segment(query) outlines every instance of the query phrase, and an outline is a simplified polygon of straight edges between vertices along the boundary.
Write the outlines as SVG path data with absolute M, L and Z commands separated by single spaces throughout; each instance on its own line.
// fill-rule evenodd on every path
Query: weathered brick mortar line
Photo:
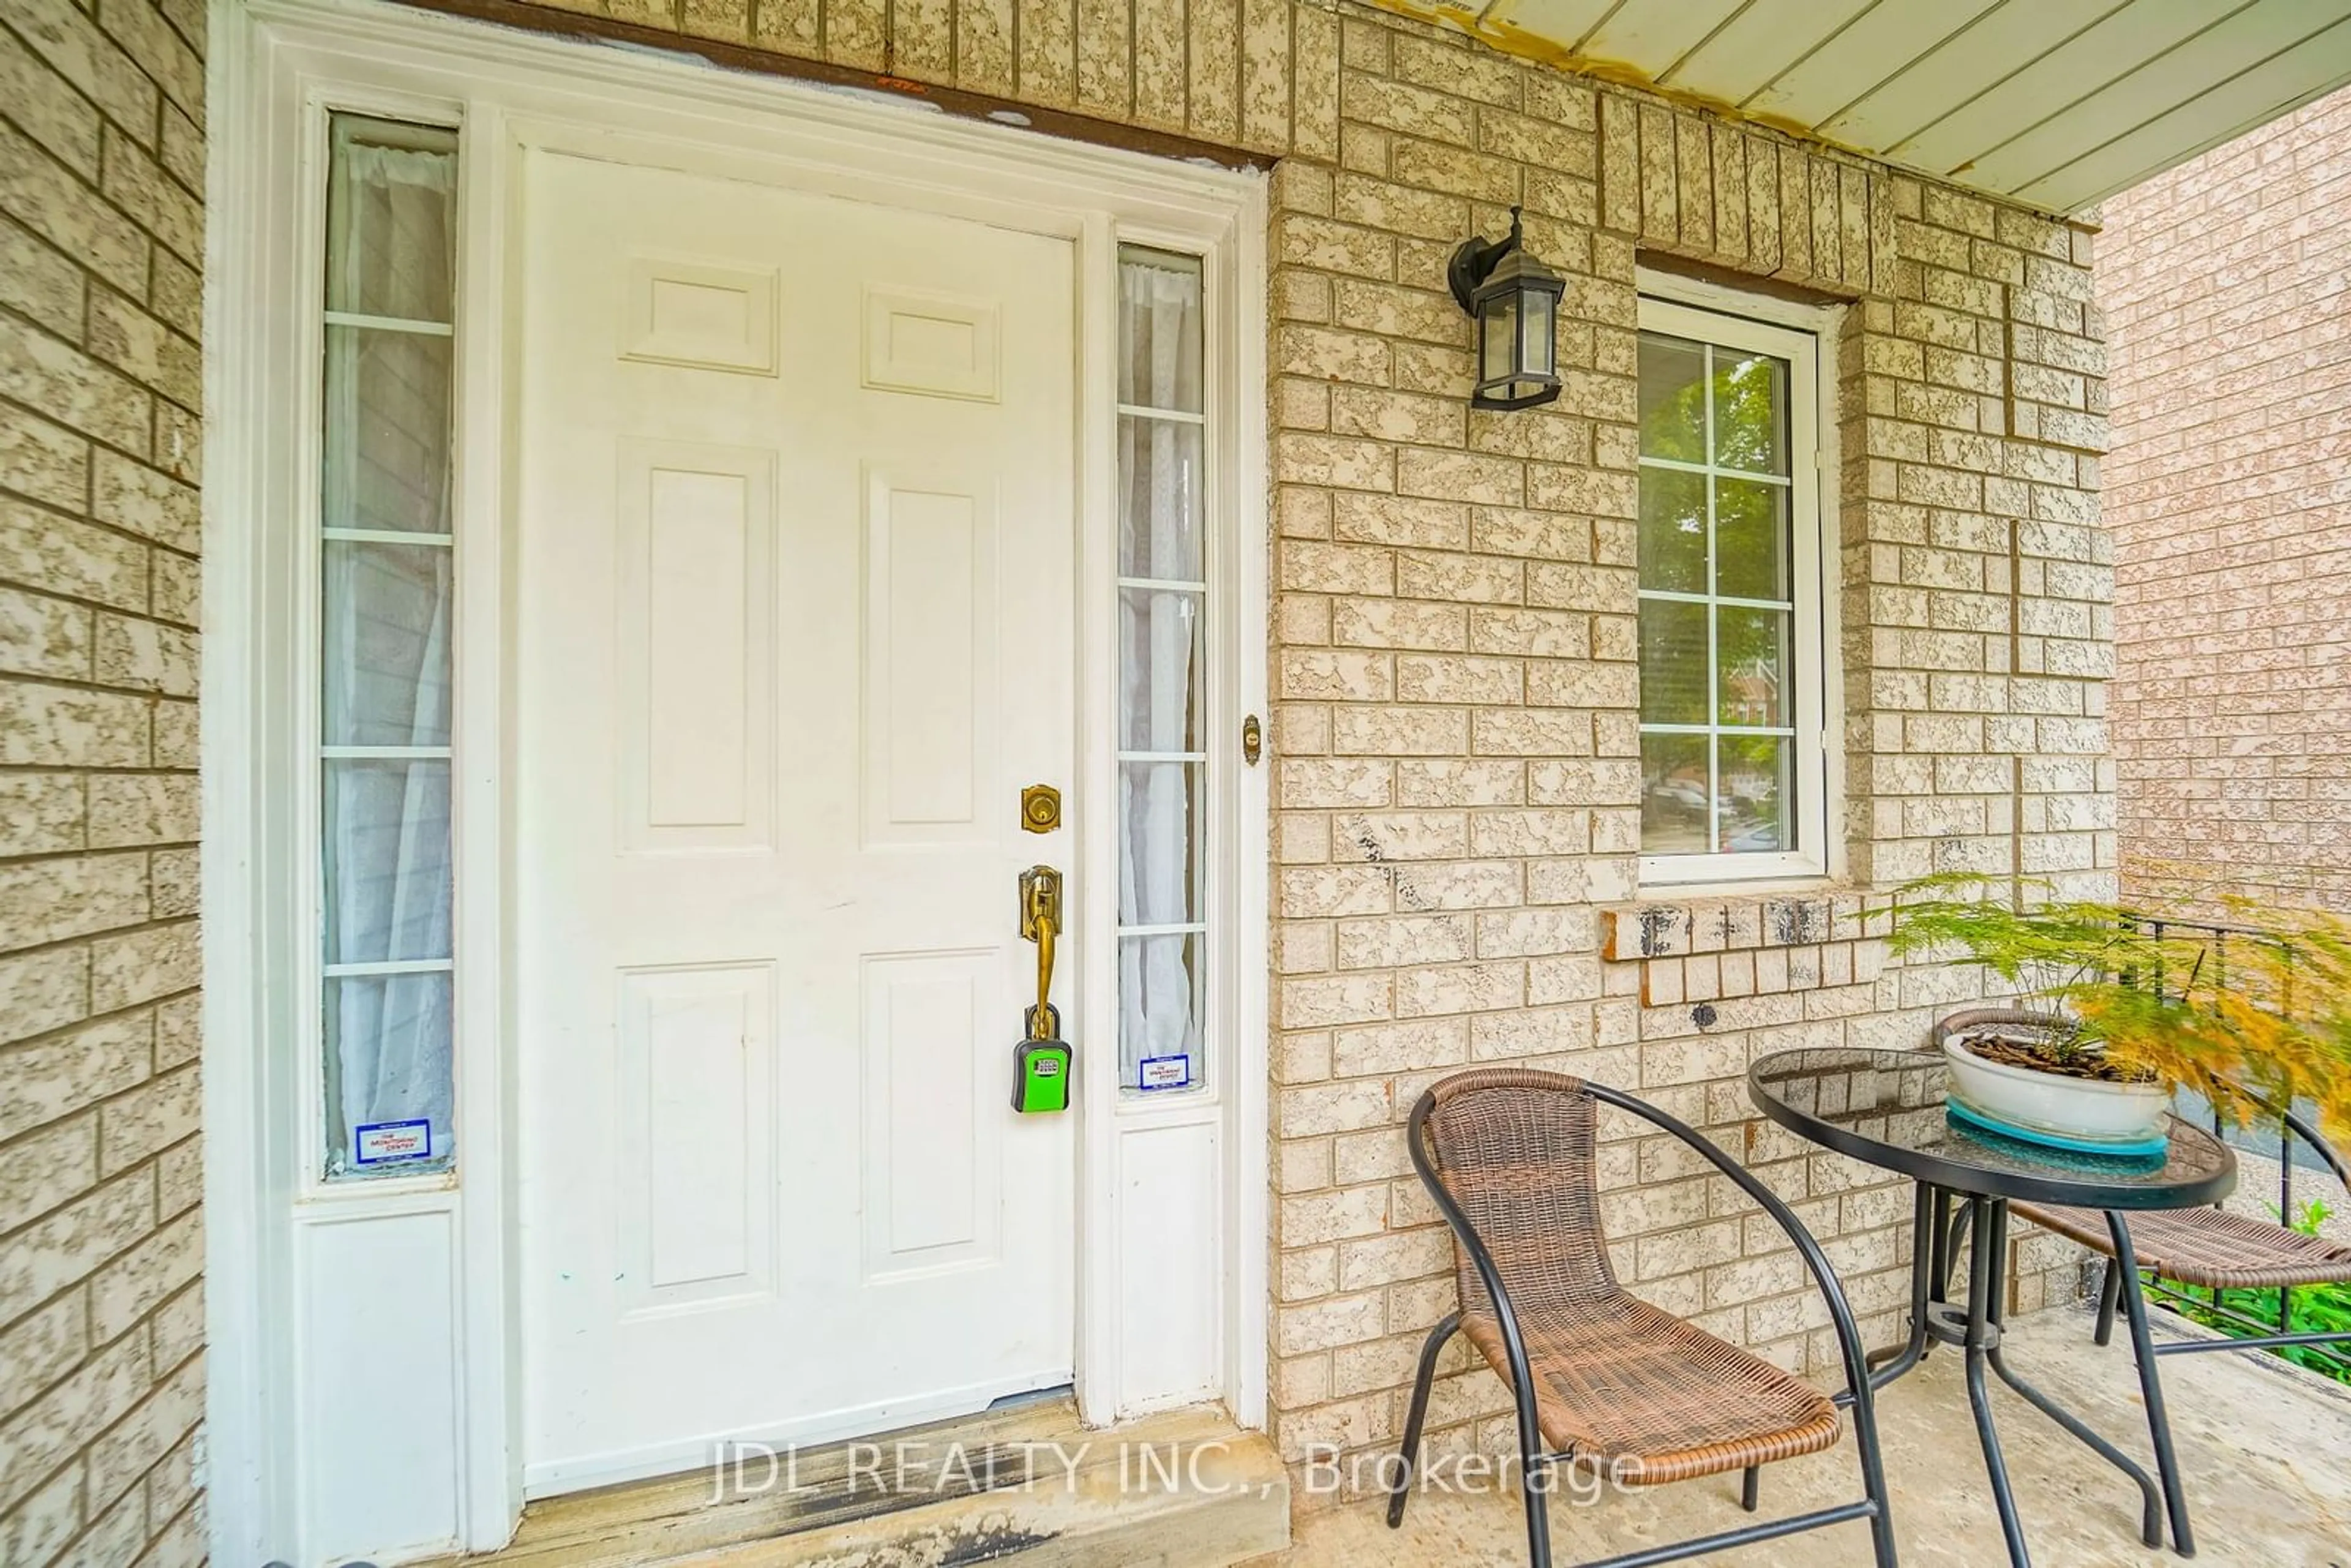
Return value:
M 185 702 L 195 695 L 193 686 L 186 690 L 168 690 L 153 685 L 106 680 L 94 676 L 78 676 L 46 671 L 35 672 L 9 670 L 5 674 L 21 685 L 111 695 L 127 695 L 152 699 L 155 703 Z M 155 622 L 157 618 L 150 612 L 126 612 L 122 606 L 96 601 L 71 601 L 61 595 L 43 595 L 55 603 L 86 604 L 94 611 L 121 619 Z M 21 767 L 38 766 L 0 763 L 0 771 L 14 772 Z M 172 624 L 168 629 L 179 632 L 182 628 Z
M 123 925 L 109 925 L 98 931 L 0 949 L 0 962 L 35 958 L 87 946 L 91 935 L 110 938 L 145 936 L 161 929 L 186 927 L 193 923 L 193 915 L 183 914 L 153 917 Z M 37 856 L 19 857 L 2 863 L 11 868 L 64 863 L 86 863 L 94 860 L 149 857 L 155 853 L 172 852 L 175 846 L 140 844 Z
M 96 598 L 42 582 L 36 574 L 0 570 L 0 587 L 12 586 L 39 593 L 47 601 L 103 614 L 122 615 L 128 613 L 193 631 L 195 624 L 144 605 L 134 609 L 119 601 Z M 88 523 L 86 519 L 60 512 L 54 514 L 57 520 L 92 527 L 131 544 L 165 550 L 192 566 L 199 558 L 181 554 L 141 536 Z M 43 677 L 70 684 L 72 677 Z M 0 490 L 0 501 L 14 498 L 10 494 Z M 103 685 L 102 682 L 82 683 Z

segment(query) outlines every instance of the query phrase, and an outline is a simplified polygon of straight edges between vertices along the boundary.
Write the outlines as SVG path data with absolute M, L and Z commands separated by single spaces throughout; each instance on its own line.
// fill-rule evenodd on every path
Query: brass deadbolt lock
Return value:
M 1040 834 L 1056 831 L 1061 824 L 1061 805 L 1060 792 L 1050 785 L 1038 784 L 1024 789 L 1021 797 L 1021 825 L 1025 831 Z

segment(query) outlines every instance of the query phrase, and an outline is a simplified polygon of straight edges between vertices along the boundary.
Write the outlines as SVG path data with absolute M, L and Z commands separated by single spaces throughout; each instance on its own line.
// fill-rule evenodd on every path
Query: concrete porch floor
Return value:
M 2351 1568 L 2351 1388 L 2254 1353 L 2210 1353 L 2164 1359 L 2165 1392 L 2188 1484 L 2199 1564 L 2248 1568 Z M 1938 1348 L 1924 1366 L 1881 1395 L 1879 1412 L 1902 1560 L 1907 1568 L 1991 1568 L 2006 1561 L 1956 1352 Z M 2035 1564 L 2048 1568 L 2179 1563 L 2139 1543 L 2137 1490 L 2119 1472 L 1995 1382 L 1995 1416 Z M 1390 1532 L 1376 1504 L 1315 1510 L 1302 1498 L 1290 1550 L 1262 1568 L 1358 1568 L 1372 1562 L 1398 1568 L 1467 1568 L 1524 1563 L 1521 1506 L 1515 1491 L 1473 1496 L 1428 1491 L 1415 1495 L 1401 1531 Z M 2135 1375 L 2126 1345 L 2092 1346 L 2088 1313 L 2066 1308 L 2035 1314 L 2011 1324 L 2009 1364 L 2143 1463 L 2153 1463 Z M 1586 1508 L 1553 1503 L 1553 1549 L 1559 1568 L 1740 1524 L 1736 1476 L 1613 1494 Z M 1778 1517 L 1859 1497 L 1858 1467 L 1850 1439 L 1831 1451 L 1765 1469 L 1760 1518 Z M 1841 1568 L 1872 1562 L 1864 1523 L 1804 1533 L 1706 1560 L 1727 1568 Z M 2185 1333 L 2157 1315 L 2158 1336 Z

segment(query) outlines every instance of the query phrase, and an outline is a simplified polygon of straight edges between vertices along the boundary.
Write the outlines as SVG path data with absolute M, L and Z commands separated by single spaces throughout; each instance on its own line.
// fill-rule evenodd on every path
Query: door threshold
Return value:
M 1173 1568 L 1220 1568 L 1287 1546 L 1290 1484 L 1265 1436 L 1240 1431 L 1218 1406 L 1191 1406 L 1108 1429 L 1085 1429 L 1069 1389 L 1017 1396 L 980 1413 L 841 1442 L 728 1456 L 722 1463 L 653 1479 L 617 1484 L 529 1503 L 511 1543 L 493 1553 L 433 1559 L 434 1568 L 635 1568 L 688 1559 L 716 1568 L 862 1568 L 911 1562 L 977 1563 L 1023 1554 L 1039 1568 L 1145 1561 Z

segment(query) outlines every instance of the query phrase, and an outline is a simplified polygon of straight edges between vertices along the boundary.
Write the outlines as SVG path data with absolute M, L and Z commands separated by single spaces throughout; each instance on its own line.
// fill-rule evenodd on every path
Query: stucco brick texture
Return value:
M 1419 1335 L 1452 1304 L 1447 1240 L 1405 1162 L 1402 1120 L 1426 1082 L 1468 1062 L 1537 1062 L 1625 1085 L 1695 1123 L 1756 1168 L 1823 1239 L 1874 1338 L 1892 1334 L 1904 1301 L 1907 1191 L 1759 1124 L 1741 1082 L 1754 1053 L 1802 1043 L 1917 1044 L 1965 979 L 1894 968 L 1849 915 L 1861 890 L 1940 868 L 2038 873 L 2085 893 L 2109 884 L 2116 853 L 2105 714 L 2113 575 L 2095 497 L 2106 405 L 2084 234 L 1788 137 L 1512 58 L 1416 21 L 1322 0 L 580 0 L 620 20 L 1181 134 L 1280 160 L 1273 174 L 1270 340 L 1273 866 L 1273 1426 L 1285 1454 L 1393 1442 Z M 195 1417 L 194 954 L 183 892 L 193 835 L 194 474 L 200 11 L 19 0 L 0 34 L 0 788 L 10 799 L 0 875 L 22 879 L 0 936 L 8 1047 L 0 1138 L 0 1366 L 8 1381 L 0 1559 L 45 1562 L 77 1539 L 195 1542 L 185 1434 Z M 1846 304 L 1834 369 L 1842 813 L 1844 882 L 1807 894 L 1830 928 L 1785 943 L 1759 895 L 1676 900 L 1687 953 L 1613 956 L 1614 915 L 1637 904 L 1635 262 L 1674 260 Z M 1602 1163 L 1617 1266 L 1642 1294 L 1789 1364 L 1826 1364 L 1824 1317 L 1776 1232 L 1668 1140 L 1612 1124 Z M 1533 250 L 1565 274 L 1560 402 L 1527 414 L 1469 412 L 1468 327 L 1441 287 L 1452 246 L 1504 228 L 1516 203 Z M 1434 1406 L 1439 1446 L 1496 1441 L 1503 1393 L 1455 1347 Z M 2011 1286 L 2019 1308 L 2071 1287 L 2071 1260 L 2026 1239 Z
M 0 11 L 0 1563 L 163 1563 L 201 1562 L 205 1545 L 196 1455 L 204 1388 L 195 916 L 195 730 L 204 7 L 194 0 L 14 0 Z
M 2346 259 L 2351 259 L 2351 92 L 2337 92 L 2106 204 L 2096 294 L 2111 325 L 2115 435 L 2105 477 L 2116 555 L 2116 679 L 2113 714 L 2123 841 L 2130 884 L 2151 895 L 2184 886 L 2211 914 L 2231 895 L 2351 912 L 2351 509 L 2345 507 L 2351 442 L 2351 314 L 2346 311 Z
M 1393 1441 L 1420 1334 L 1453 1301 L 1448 1250 L 1395 1132 L 1426 1084 L 1469 1063 L 1535 1062 L 1632 1087 L 1732 1148 L 1823 1237 L 1874 1337 L 1892 1336 L 1907 1296 L 1907 1191 L 1756 1122 L 1742 1081 L 1755 1053 L 1803 1044 L 1922 1045 L 1934 1010 L 1972 992 L 1967 975 L 1890 971 L 1852 895 L 1821 899 L 1805 942 L 1775 941 L 1760 897 L 1674 904 L 1704 949 L 1650 960 L 1604 946 L 1614 914 L 1637 900 L 1635 262 L 1680 257 L 1848 301 L 1837 373 L 1845 853 L 1854 888 L 1952 868 L 2041 874 L 2085 893 L 2107 886 L 2115 854 L 2104 721 L 2111 582 L 2094 490 L 2104 408 L 2083 238 L 2068 228 L 1782 138 L 1500 58 L 1412 25 L 1343 12 L 1338 157 L 1286 159 L 1274 181 L 1276 1009 L 1275 1427 L 1284 1453 Z M 1792 1365 L 1825 1364 L 1824 1313 L 1780 1236 L 1669 1139 L 1612 1124 L 1602 1166 L 1616 1267 L 1642 1295 Z M 1507 204 L 1524 203 L 1530 246 L 1569 276 L 1559 340 L 1566 395 L 1532 413 L 1466 413 L 1466 323 L 1440 293 L 1443 258 L 1462 235 L 1505 227 Z M 1505 1394 L 1456 1346 L 1432 1406 L 1440 1447 L 1504 1442 Z M 2074 1253 L 2036 1237 L 2021 1244 L 2012 1291 L 2022 1307 L 2074 1290 Z

